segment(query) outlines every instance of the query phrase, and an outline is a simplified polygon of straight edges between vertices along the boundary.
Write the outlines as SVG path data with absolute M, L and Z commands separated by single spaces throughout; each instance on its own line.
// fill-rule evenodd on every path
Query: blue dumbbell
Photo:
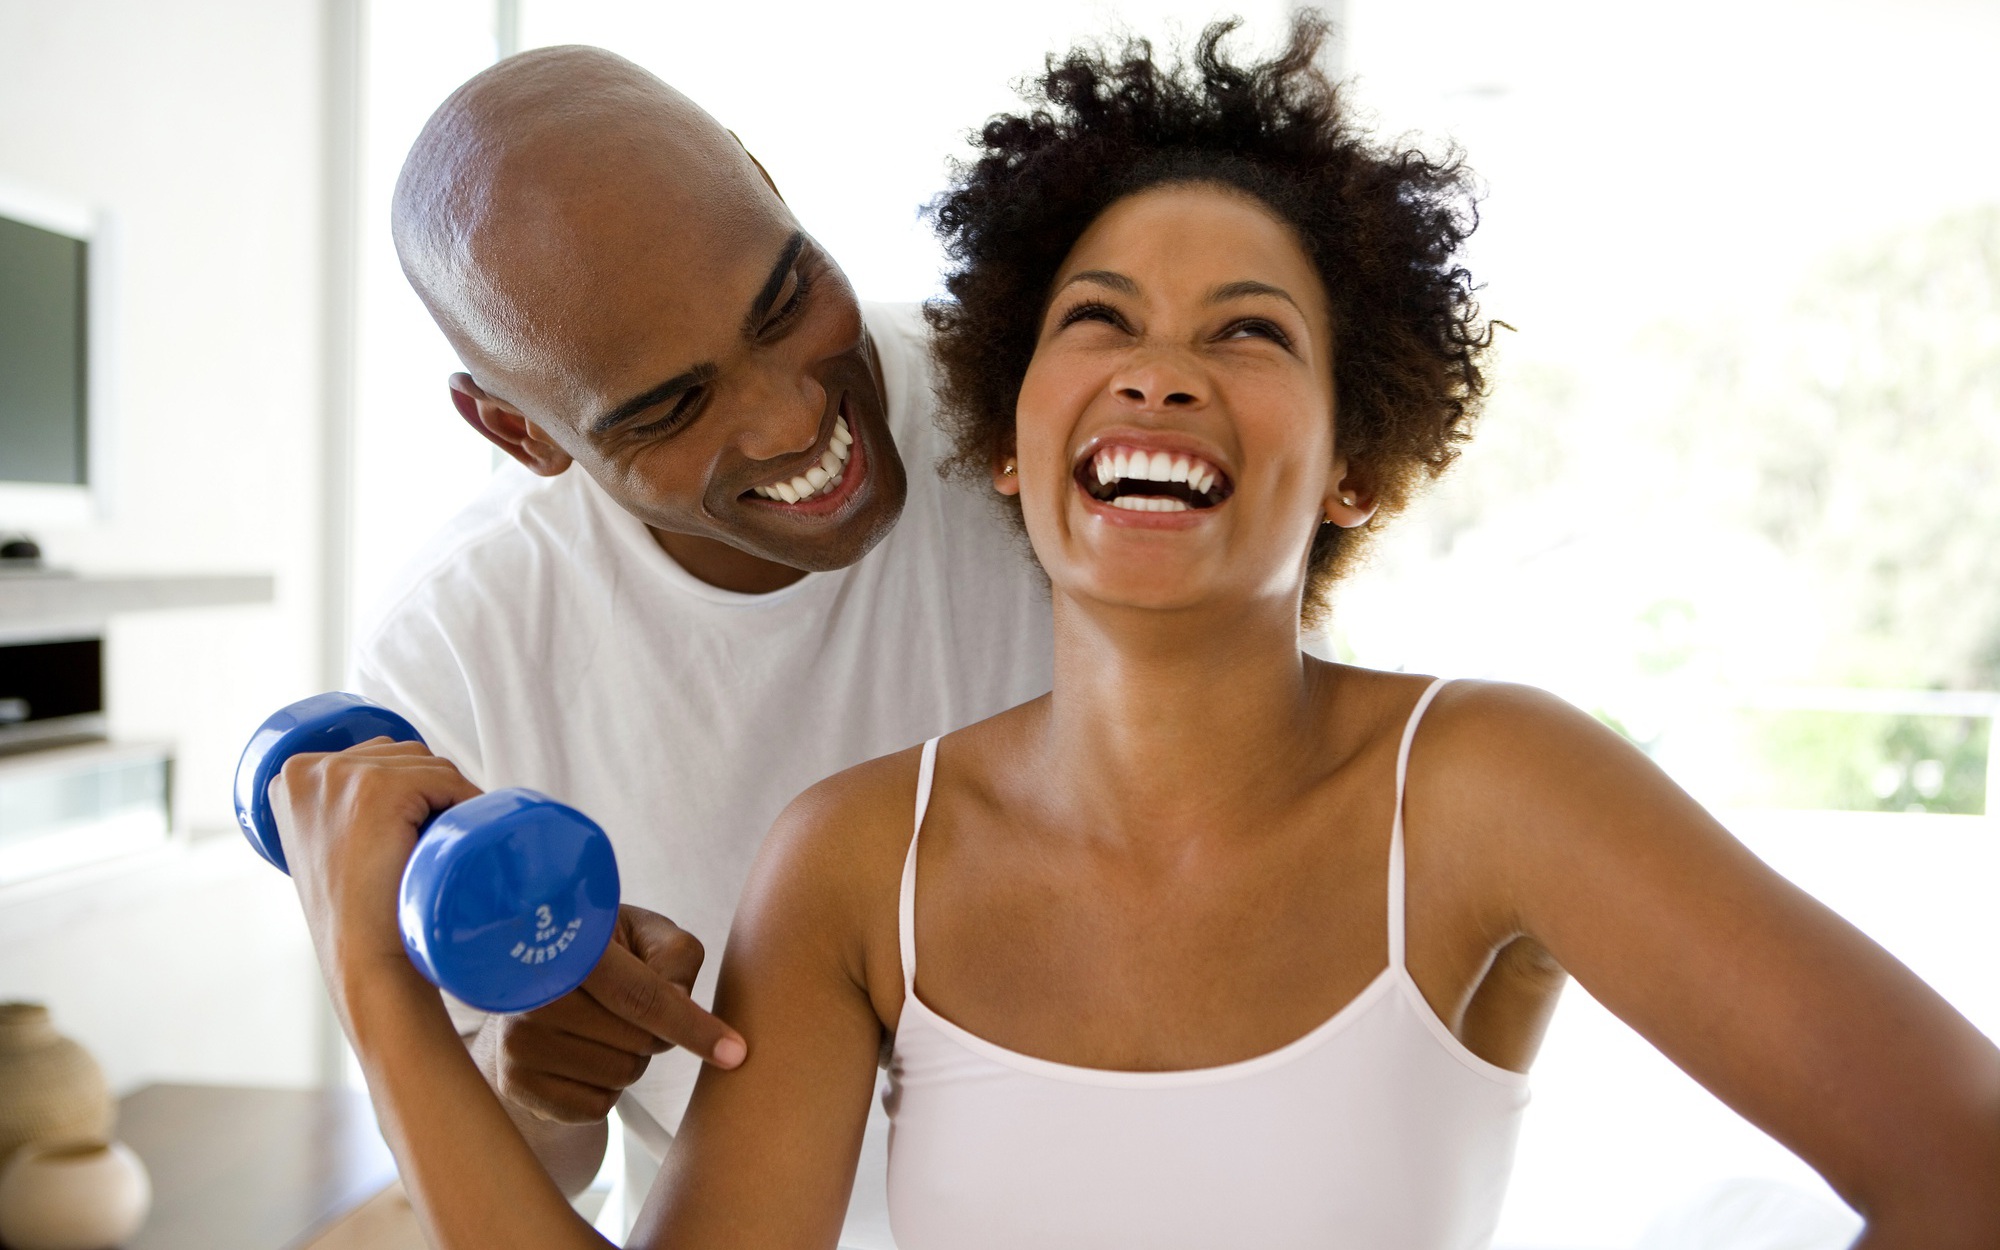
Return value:
M 602 828 L 581 813 L 531 789 L 494 790 L 435 814 L 426 824 L 401 879 L 399 914 L 401 934 L 410 959 L 430 982 L 480 1010 L 503 1013 L 533 1010 L 574 990 L 599 962 L 615 928 L 620 889 L 614 852 Z M 235 778 L 235 808 L 240 825 L 253 848 L 280 871 L 289 871 L 268 800 L 269 785 L 294 753 L 338 751 L 378 737 L 421 743 L 421 737 L 404 718 L 351 694 L 333 692 L 302 700 L 274 714 L 251 736 Z

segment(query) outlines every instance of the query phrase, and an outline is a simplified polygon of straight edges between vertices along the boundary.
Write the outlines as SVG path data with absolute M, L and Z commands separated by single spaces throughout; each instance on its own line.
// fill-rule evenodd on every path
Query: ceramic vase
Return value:
M 81 1046 L 57 1033 L 45 1006 L 29 1003 L 0 1003 L 0 1167 L 14 1150 L 30 1142 L 55 1144 L 107 1140 L 116 1110 L 100 1067 Z
M 19 1149 L 0 1172 L 0 1240 L 11 1250 L 111 1250 L 131 1237 L 143 1223 L 151 1203 L 151 1184 L 142 1163 L 130 1149 L 119 1143 L 88 1142 L 63 1144 L 30 1144 Z

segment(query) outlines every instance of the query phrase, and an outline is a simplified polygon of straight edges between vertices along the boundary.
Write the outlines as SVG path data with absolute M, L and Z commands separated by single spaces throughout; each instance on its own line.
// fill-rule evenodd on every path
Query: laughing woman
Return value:
M 791 806 L 769 839 L 729 940 L 716 1007 L 750 1042 L 740 1069 L 705 1072 L 636 1235 L 645 1247 L 831 1247 L 840 1229 L 880 1053 L 890 1068 L 890 1211 L 902 1249 L 1144 1246 L 1470 1250 L 1491 1239 L 1527 1094 L 1526 1074 L 1566 972 L 1714 1093 L 1805 1158 L 1866 1218 L 1870 1250 L 2000 1246 L 2000 1053 L 1908 970 L 1750 854 L 1640 754 L 1588 717 L 1532 689 L 1369 671 L 1308 658 L 1299 637 L 1362 538 L 1450 462 L 1480 399 L 1486 335 L 1455 254 L 1471 222 L 1463 171 L 1357 136 L 1313 63 L 1321 29 L 1303 20 L 1276 61 L 1233 65 L 1212 28 L 1186 66 L 1162 68 L 1143 46 L 1051 62 L 1035 110 L 987 124 L 984 151 L 936 208 L 955 269 L 933 319 L 959 459 L 1015 508 L 1050 583 L 1057 650 L 1054 690 L 1043 699 L 822 783 Z M 344 1002 L 406 1179 L 439 1245 L 558 1247 L 592 1242 L 503 1118 L 408 963 L 388 957 Z M 360 904 L 346 924 L 381 926 Z

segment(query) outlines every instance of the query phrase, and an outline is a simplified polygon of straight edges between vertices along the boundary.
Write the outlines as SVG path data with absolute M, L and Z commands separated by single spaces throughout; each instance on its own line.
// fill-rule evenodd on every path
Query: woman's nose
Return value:
M 1200 374 L 1171 352 L 1157 352 L 1131 361 L 1115 375 L 1112 381 L 1113 392 L 1122 401 L 1145 410 L 1164 410 L 1196 407 L 1208 401 L 1208 390 Z

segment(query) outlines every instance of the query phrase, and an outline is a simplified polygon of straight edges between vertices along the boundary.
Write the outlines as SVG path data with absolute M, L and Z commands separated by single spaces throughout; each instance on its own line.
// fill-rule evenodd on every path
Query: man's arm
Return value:
M 598 1172 L 609 1140 L 606 1116 L 620 1094 L 644 1072 L 651 1056 L 679 1044 L 713 1060 L 712 1045 L 729 1031 L 686 997 L 702 959 L 702 945 L 663 916 L 622 906 L 611 949 L 587 986 L 537 1011 L 514 1016 L 483 1016 L 471 1030 L 458 1026 L 477 1067 L 539 1161 L 569 1198 L 581 1194 Z M 484 778 L 468 677 L 435 620 L 419 616 L 378 632 L 360 649 L 354 673 L 357 692 L 408 717 L 434 751 L 451 759 L 470 779 Z M 618 948 L 637 958 L 613 960 Z
M 529 1149 L 564 1196 L 573 1201 L 586 1191 L 601 1168 L 609 1140 L 608 1118 L 574 1124 L 542 1119 L 502 1096 L 501 1104 Z M 480 1049 L 485 1029 L 467 1039 L 472 1058 L 491 1089 L 495 1087 L 495 1066 L 490 1054 L 483 1056 Z
M 606 954 L 581 988 L 542 1008 L 517 1015 L 486 1017 L 467 1041 L 472 1057 L 528 1145 L 566 1196 L 573 1198 L 587 1187 L 601 1165 L 608 1137 L 606 1117 L 621 1094 L 645 1072 L 652 1056 L 680 1044 L 711 1062 L 735 1063 L 742 1059 L 741 1041 L 726 1025 L 694 1003 L 690 990 L 705 958 L 702 943 L 661 915 L 625 904 Z

